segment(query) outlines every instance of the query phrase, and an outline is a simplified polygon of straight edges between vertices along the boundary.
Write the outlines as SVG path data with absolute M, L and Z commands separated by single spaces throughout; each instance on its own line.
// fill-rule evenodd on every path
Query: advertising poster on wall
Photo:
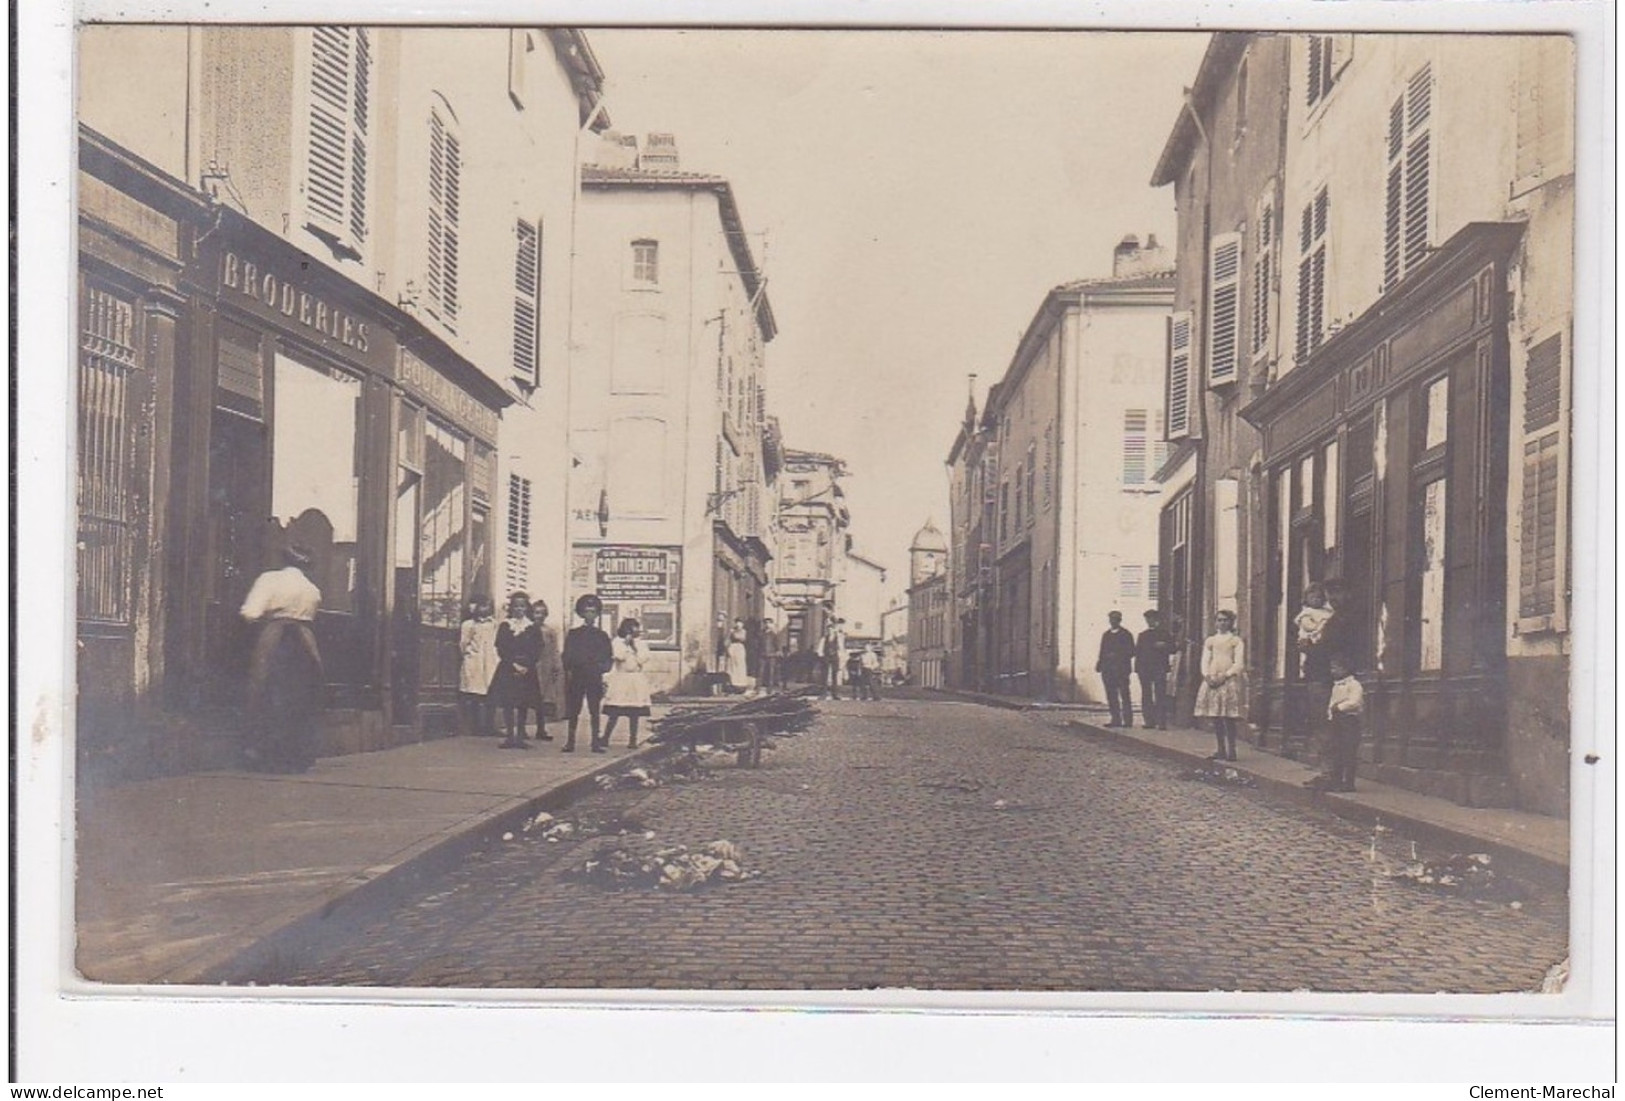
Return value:
M 682 549 L 673 547 L 606 545 L 575 548 L 572 554 L 571 583 L 571 602 L 584 593 L 597 592 L 604 605 L 603 627 L 611 633 L 623 618 L 635 618 L 642 624 L 644 641 L 654 650 L 678 650 L 680 635 L 679 608 Z

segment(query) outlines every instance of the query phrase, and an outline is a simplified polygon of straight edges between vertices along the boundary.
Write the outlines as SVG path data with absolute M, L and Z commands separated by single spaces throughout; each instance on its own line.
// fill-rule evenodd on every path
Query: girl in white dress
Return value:
M 1236 727 L 1244 712 L 1245 698 L 1245 660 L 1243 639 L 1235 633 L 1236 617 L 1234 612 L 1222 609 L 1215 614 L 1215 633 L 1205 640 L 1200 670 L 1202 678 L 1196 699 L 1194 716 L 1213 719 L 1218 748 L 1211 760 L 1236 761 Z
M 638 743 L 639 719 L 650 715 L 651 697 L 647 676 L 644 671 L 648 656 L 647 648 L 641 641 L 641 624 L 635 619 L 628 618 L 621 621 L 611 645 L 613 666 L 605 678 L 604 714 L 609 718 L 603 740 L 606 745 L 612 737 L 618 719 L 624 715 L 628 720 L 630 729 L 629 748 L 636 748 Z
M 729 643 L 726 653 L 726 669 L 730 690 L 734 692 L 745 692 L 753 686 L 753 681 L 748 672 L 748 663 L 746 647 L 747 634 L 743 619 L 735 619 L 729 638 Z

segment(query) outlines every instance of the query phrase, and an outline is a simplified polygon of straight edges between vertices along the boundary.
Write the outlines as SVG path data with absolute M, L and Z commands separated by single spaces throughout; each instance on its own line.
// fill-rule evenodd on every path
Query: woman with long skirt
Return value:
M 530 600 L 525 592 L 515 592 L 509 597 L 507 618 L 497 626 L 496 642 L 500 662 L 489 692 L 492 704 L 503 709 L 507 737 L 498 747 L 506 749 L 529 749 L 525 734 L 526 710 L 541 712 L 541 698 L 536 668 L 541 652 L 541 633 L 530 617 Z

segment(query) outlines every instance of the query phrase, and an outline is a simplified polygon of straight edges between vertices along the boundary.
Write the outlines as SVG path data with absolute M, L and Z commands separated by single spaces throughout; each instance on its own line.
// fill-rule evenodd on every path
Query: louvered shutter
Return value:
M 371 56 L 368 32 L 363 28 L 355 28 L 353 32 L 354 60 L 352 75 L 352 115 L 350 175 L 350 204 L 348 222 L 352 243 L 357 246 L 366 240 L 368 150 Z
M 1141 487 L 1147 482 L 1148 442 L 1148 420 L 1147 411 L 1143 409 L 1125 410 L 1124 418 L 1122 468 L 1122 482 L 1125 487 Z
M 1384 291 L 1390 289 L 1428 254 L 1430 234 L 1431 169 L 1431 108 L 1433 97 L 1433 80 L 1430 65 L 1425 65 L 1408 80 L 1406 90 L 1390 107 L 1387 143 L 1388 166 L 1386 180 L 1384 230 Z
M 1167 399 L 1168 421 L 1168 434 L 1171 439 L 1179 439 L 1191 435 L 1190 410 L 1190 371 L 1192 314 L 1187 311 L 1172 314 L 1168 323 L 1168 395 Z
M 516 253 L 514 287 L 513 375 L 526 385 L 535 386 L 539 382 L 538 359 L 538 327 L 540 240 L 538 227 L 521 219 L 516 222 Z
M 1251 307 L 1251 353 L 1256 357 L 1267 349 L 1270 333 L 1270 304 L 1274 274 L 1273 254 L 1274 248 L 1274 208 L 1272 202 L 1266 201 L 1261 204 L 1256 231 L 1256 244 L 1253 268 Z
M 429 295 L 434 312 L 454 332 L 457 317 L 459 264 L 458 255 L 460 187 L 460 143 L 438 110 L 432 110 L 430 120 L 430 179 L 428 221 L 427 280 Z
M 1240 342 L 1240 299 L 1241 235 L 1232 233 L 1215 237 L 1210 248 L 1210 278 L 1208 346 L 1208 386 L 1219 386 L 1233 382 L 1237 379 Z
M 350 185 L 351 123 L 355 79 L 351 61 L 352 31 L 348 28 L 327 26 L 313 28 L 306 189 L 306 217 L 311 226 L 336 238 L 345 236 Z
M 1329 193 L 1323 187 L 1311 202 L 1304 206 L 1301 219 L 1300 244 L 1302 255 L 1299 262 L 1297 297 L 1297 327 L 1295 343 L 1296 357 L 1300 363 L 1320 344 L 1324 334 L 1325 306 L 1326 235 L 1329 218 Z
M 1525 370 L 1524 447 L 1522 478 L 1522 526 L 1520 542 L 1519 617 L 1523 620 L 1544 620 L 1546 625 L 1558 626 L 1561 614 L 1560 579 L 1563 564 L 1561 491 L 1562 487 L 1562 337 L 1555 335 L 1530 348 Z

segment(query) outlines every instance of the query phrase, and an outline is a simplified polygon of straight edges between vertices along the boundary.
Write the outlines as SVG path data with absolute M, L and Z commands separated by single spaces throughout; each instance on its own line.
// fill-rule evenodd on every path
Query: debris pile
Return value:
M 1250 788 L 1258 786 L 1256 778 L 1235 768 L 1214 764 L 1189 769 L 1181 773 L 1181 779 L 1218 785 Z
M 523 832 L 536 834 L 549 843 L 573 841 L 610 835 L 625 836 L 641 834 L 645 839 L 652 839 L 656 834 L 634 821 L 613 816 L 599 817 L 585 815 L 574 820 L 558 818 L 543 810 L 524 825 Z M 505 834 L 503 840 L 512 840 L 512 834 Z
M 1451 854 L 1447 856 L 1425 859 L 1415 859 L 1388 872 L 1389 878 L 1426 886 L 1433 886 L 1477 892 L 1482 891 L 1494 882 L 1494 874 L 1490 867 L 1491 859 L 1487 854 Z
M 603 791 L 646 789 L 655 788 L 671 783 L 681 783 L 711 779 L 711 772 L 704 760 L 686 755 L 677 755 L 654 762 L 647 762 L 626 770 L 600 774 L 594 781 Z
M 728 840 L 716 840 L 693 849 L 683 845 L 654 845 L 651 834 L 646 834 L 643 840 L 603 847 L 577 869 L 576 875 L 585 881 L 612 888 L 655 888 L 679 891 L 689 890 L 708 884 L 746 881 L 762 874 L 745 868 L 739 847 Z

